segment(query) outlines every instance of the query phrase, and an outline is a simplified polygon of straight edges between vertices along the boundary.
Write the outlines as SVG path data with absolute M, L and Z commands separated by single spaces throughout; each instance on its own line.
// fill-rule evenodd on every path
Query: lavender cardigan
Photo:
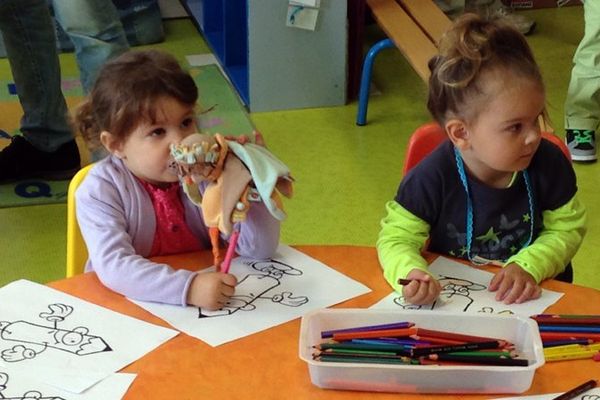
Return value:
M 146 258 L 150 253 L 156 229 L 155 213 L 149 194 L 120 160 L 112 155 L 94 165 L 76 192 L 76 210 L 79 226 L 86 243 L 89 255 L 85 271 L 95 271 L 104 285 L 113 290 L 133 299 L 173 304 L 186 305 L 187 291 L 196 272 L 185 270 L 175 270 L 166 264 L 153 262 Z M 278 244 L 280 224 L 268 211 L 263 203 L 254 203 L 245 222 L 241 224 L 241 231 L 236 250 L 238 254 L 258 259 L 272 257 Z M 180 195 L 184 206 L 186 222 L 203 247 L 210 249 L 210 242 L 207 228 L 204 224 L 201 212 L 180 190 Z

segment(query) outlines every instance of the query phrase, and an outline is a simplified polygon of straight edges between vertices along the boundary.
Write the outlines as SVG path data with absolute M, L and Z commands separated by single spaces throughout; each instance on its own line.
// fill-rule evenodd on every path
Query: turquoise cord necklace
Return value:
M 473 256 L 471 251 L 473 236 L 473 221 L 474 217 L 473 206 L 463 160 L 457 148 L 454 148 L 457 170 L 466 195 L 466 244 L 467 256 L 470 261 L 475 264 L 482 265 L 487 263 L 476 260 L 478 256 Z M 523 175 L 528 197 L 529 212 L 531 217 L 529 223 L 530 221 L 529 237 L 522 247 L 523 248 L 527 247 L 531 242 L 533 237 L 534 223 L 534 201 L 532 193 L 530 178 L 527 170 L 523 170 Z

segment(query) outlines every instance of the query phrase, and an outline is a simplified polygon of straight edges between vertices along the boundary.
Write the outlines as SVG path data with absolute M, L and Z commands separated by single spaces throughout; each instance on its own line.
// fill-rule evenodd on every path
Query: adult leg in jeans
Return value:
M 17 91 L 24 113 L 20 123 L 23 136 L 16 136 L 9 145 L 0 152 L 0 183 L 28 178 L 66 179 L 71 177 L 80 167 L 79 153 L 67 120 L 67 108 L 61 89 L 60 67 L 56 47 L 55 34 L 48 8 L 45 0 L 1 0 L 0 5 L 0 26 Z
M 52 4 L 54 9 L 55 18 L 74 44 L 77 61 L 80 72 L 80 77 L 85 93 L 89 92 L 94 82 L 97 72 L 106 61 L 126 51 L 129 47 L 123 27 L 119 18 L 118 11 L 111 0 L 53 0 Z
M 565 104 L 565 119 L 566 141 L 574 161 L 593 161 L 597 160 L 596 149 L 595 132 L 600 123 L 600 2 L 596 0 L 585 0 L 584 5 L 584 14 L 585 26 L 584 35 L 580 42 L 573 58 L 573 66 Z

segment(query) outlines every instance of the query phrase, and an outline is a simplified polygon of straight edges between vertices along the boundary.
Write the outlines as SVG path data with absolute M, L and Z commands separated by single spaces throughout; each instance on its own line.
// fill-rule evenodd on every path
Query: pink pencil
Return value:
M 236 226 L 233 231 L 231 235 L 229 240 L 229 244 L 227 250 L 224 260 L 221 266 L 221 272 L 228 273 L 237 243 L 240 232 Z

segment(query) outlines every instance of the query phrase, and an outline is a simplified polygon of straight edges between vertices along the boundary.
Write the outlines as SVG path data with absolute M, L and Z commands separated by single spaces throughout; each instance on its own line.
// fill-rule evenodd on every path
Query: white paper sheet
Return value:
M 9 375 L 0 371 L 0 399 L 37 399 L 41 400 L 45 399 L 60 400 L 97 400 L 120 399 L 124 396 L 132 382 L 133 382 L 137 374 L 119 373 L 110 375 L 105 379 L 99 382 L 84 392 L 77 394 L 58 389 L 50 385 L 46 385 L 42 383 L 33 382 L 31 377 L 25 377 L 14 375 Z
M 561 392 L 557 393 L 548 394 L 540 395 L 522 396 L 512 397 L 508 397 L 496 398 L 496 400 L 550 400 L 562 394 Z M 600 400 L 600 388 L 596 388 L 585 392 L 572 398 L 572 400 Z
M 115 312 L 45 286 L 25 280 L 18 280 L 0 288 L 0 371 L 12 376 L 30 376 L 46 384 L 74 393 L 79 393 L 139 358 L 176 335 L 177 331 L 147 323 Z
M 194 307 L 182 307 L 135 301 L 142 307 L 168 322 L 176 328 L 213 346 L 219 345 L 294 319 L 311 310 L 326 307 L 371 291 L 368 287 L 343 275 L 320 262 L 288 246 L 280 245 L 272 260 L 264 261 L 257 261 L 238 257 L 231 263 L 230 272 L 239 279 L 235 294 L 225 308 L 215 312 L 211 312 Z
M 523 303 L 506 305 L 501 302 L 495 300 L 495 293 L 488 290 L 488 286 L 494 274 L 458 262 L 444 257 L 439 257 L 428 267 L 432 274 L 438 278 L 442 287 L 441 293 L 437 300 L 431 304 L 420 306 L 411 305 L 406 302 L 400 293 L 393 292 L 370 308 L 393 308 L 435 310 L 506 314 L 516 314 L 526 316 L 541 313 L 548 307 L 558 301 L 564 294 L 543 289 L 541 297 L 535 300 L 531 300 Z

